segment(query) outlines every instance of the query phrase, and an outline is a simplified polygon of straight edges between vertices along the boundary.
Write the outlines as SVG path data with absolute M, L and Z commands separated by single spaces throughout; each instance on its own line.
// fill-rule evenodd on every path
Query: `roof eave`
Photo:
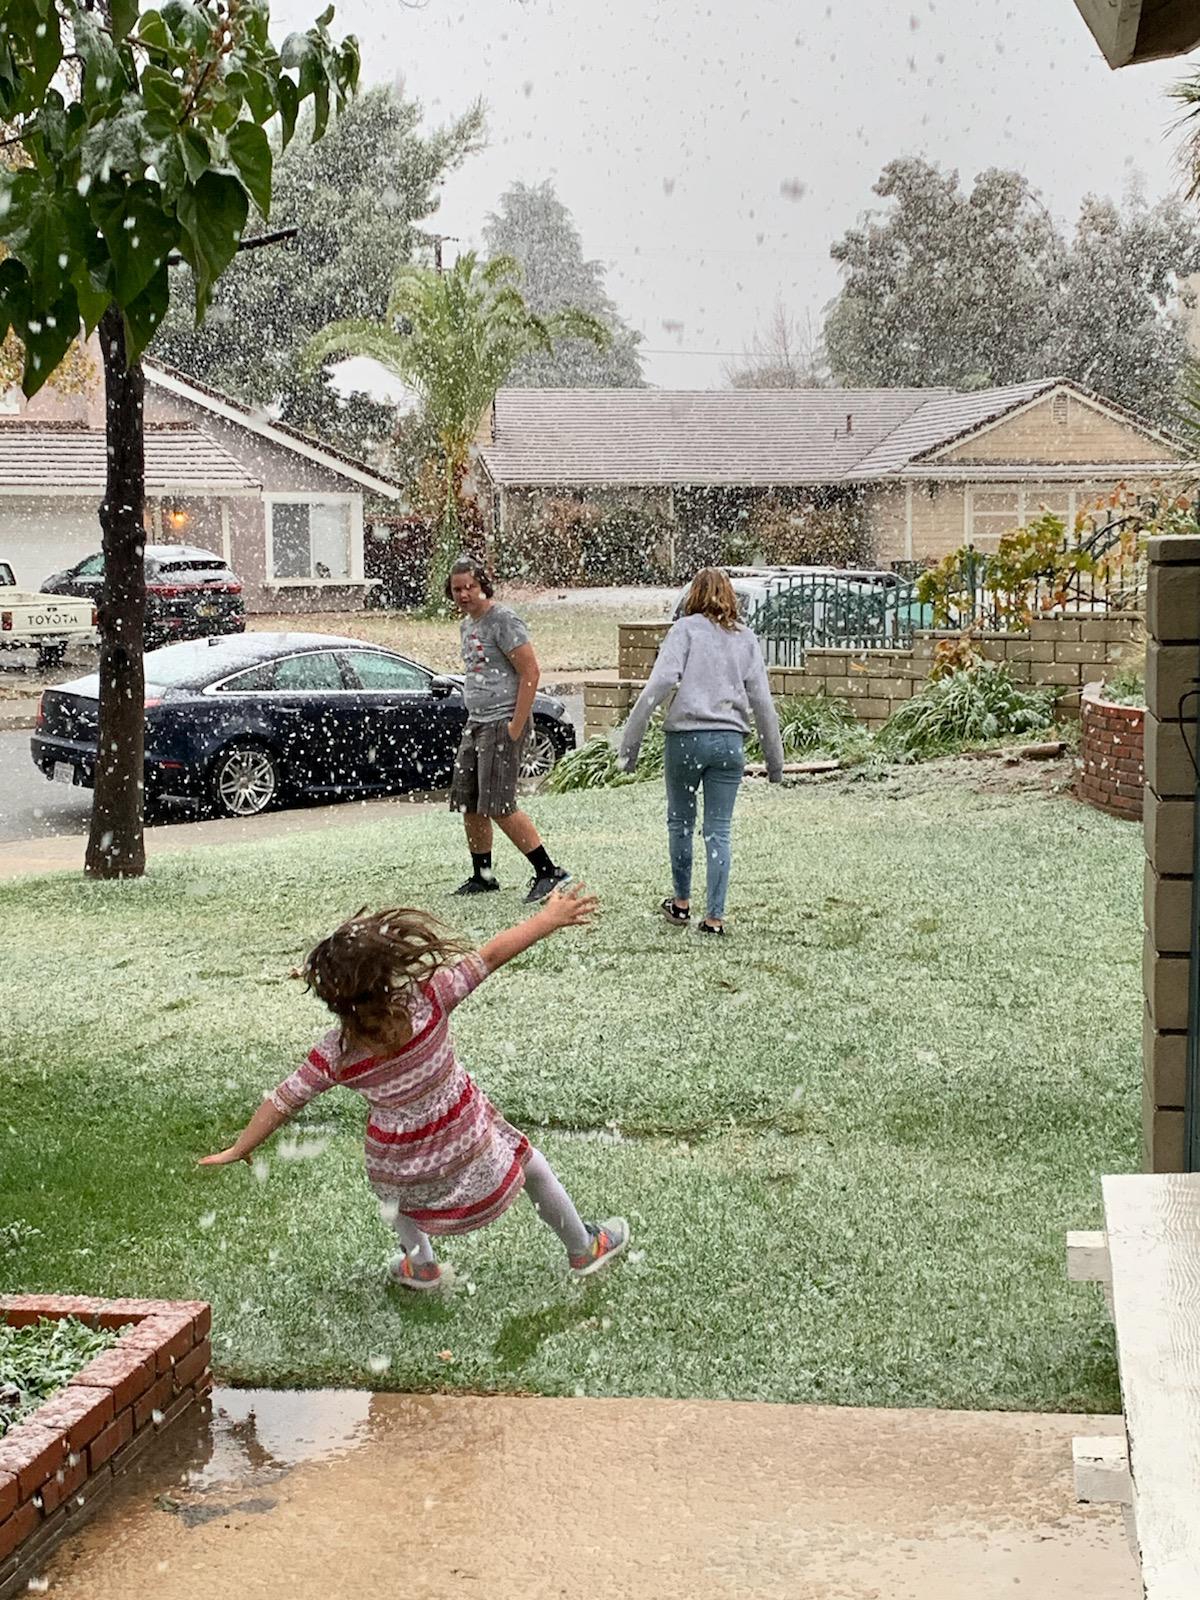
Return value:
M 163 364 L 144 357 L 143 364 L 147 380 L 229 422 L 316 463 L 328 471 L 392 500 L 404 499 L 405 489 L 398 481 L 373 471 L 368 465 L 331 447 L 310 439 L 291 428 L 255 418 L 248 407 L 231 397 L 198 382 Z

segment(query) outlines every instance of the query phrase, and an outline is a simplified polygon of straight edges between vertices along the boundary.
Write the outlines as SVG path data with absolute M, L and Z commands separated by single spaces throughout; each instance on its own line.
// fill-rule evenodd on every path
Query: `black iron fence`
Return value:
M 748 624 L 761 640 L 769 666 L 800 666 L 807 650 L 836 644 L 856 649 L 903 648 L 910 643 L 914 629 L 932 626 L 932 609 L 918 599 L 915 584 L 893 576 L 866 577 L 817 574 L 764 580 L 763 592 L 749 610 Z
M 1144 599 L 1145 563 L 1136 516 L 1112 520 L 1078 537 L 1064 536 L 1060 550 L 1041 570 L 1021 571 L 969 546 L 959 553 L 956 564 L 930 572 L 912 562 L 904 570 L 880 575 L 823 573 L 766 576 L 748 608 L 748 623 L 761 640 L 769 666 L 800 666 L 811 648 L 881 649 L 906 647 L 917 630 L 1024 631 L 1032 617 L 1079 611 L 1102 615 L 1112 610 L 1140 610 Z

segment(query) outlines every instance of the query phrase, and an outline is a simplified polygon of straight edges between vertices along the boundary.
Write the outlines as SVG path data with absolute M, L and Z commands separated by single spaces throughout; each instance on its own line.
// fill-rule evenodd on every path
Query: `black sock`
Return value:
M 471 852 L 471 856 L 473 868 L 473 877 L 480 882 L 492 877 L 492 856 L 490 851 L 478 853 Z
M 554 876 L 555 866 L 542 844 L 526 854 L 539 880 Z

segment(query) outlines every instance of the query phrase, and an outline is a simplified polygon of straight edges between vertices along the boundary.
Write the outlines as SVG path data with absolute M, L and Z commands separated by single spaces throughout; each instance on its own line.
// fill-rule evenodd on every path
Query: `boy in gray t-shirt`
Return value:
M 511 662 L 512 653 L 531 642 L 524 622 L 506 606 L 493 601 L 485 612 L 476 617 L 465 615 L 460 625 L 461 646 L 465 672 L 464 697 L 470 719 L 475 724 L 511 720 L 516 712 L 521 676 Z
M 483 566 L 469 557 L 456 562 L 447 581 L 447 593 L 462 614 L 461 639 L 464 668 L 464 698 L 469 718 L 456 757 L 450 792 L 450 808 L 463 814 L 473 874 L 455 893 L 464 895 L 493 892 L 500 888 L 492 870 L 493 820 L 529 861 L 535 875 L 526 899 L 530 904 L 544 899 L 571 875 L 551 860 L 531 819 L 516 806 L 522 751 L 531 730 L 532 711 L 540 670 L 524 623 L 510 609 L 494 601 L 492 584 Z

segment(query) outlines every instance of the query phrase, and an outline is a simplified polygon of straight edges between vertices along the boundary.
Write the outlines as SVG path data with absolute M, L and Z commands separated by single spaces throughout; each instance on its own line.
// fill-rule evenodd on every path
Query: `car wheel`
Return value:
M 522 757 L 520 776 L 522 780 L 531 782 L 539 781 L 548 775 L 563 754 L 563 744 L 547 724 L 535 721 L 533 731 Z
M 277 757 L 262 745 L 247 742 L 233 744 L 221 751 L 211 766 L 209 776 L 209 796 L 212 807 L 219 816 L 246 817 L 260 814 L 277 802 L 282 785 L 282 771 Z

